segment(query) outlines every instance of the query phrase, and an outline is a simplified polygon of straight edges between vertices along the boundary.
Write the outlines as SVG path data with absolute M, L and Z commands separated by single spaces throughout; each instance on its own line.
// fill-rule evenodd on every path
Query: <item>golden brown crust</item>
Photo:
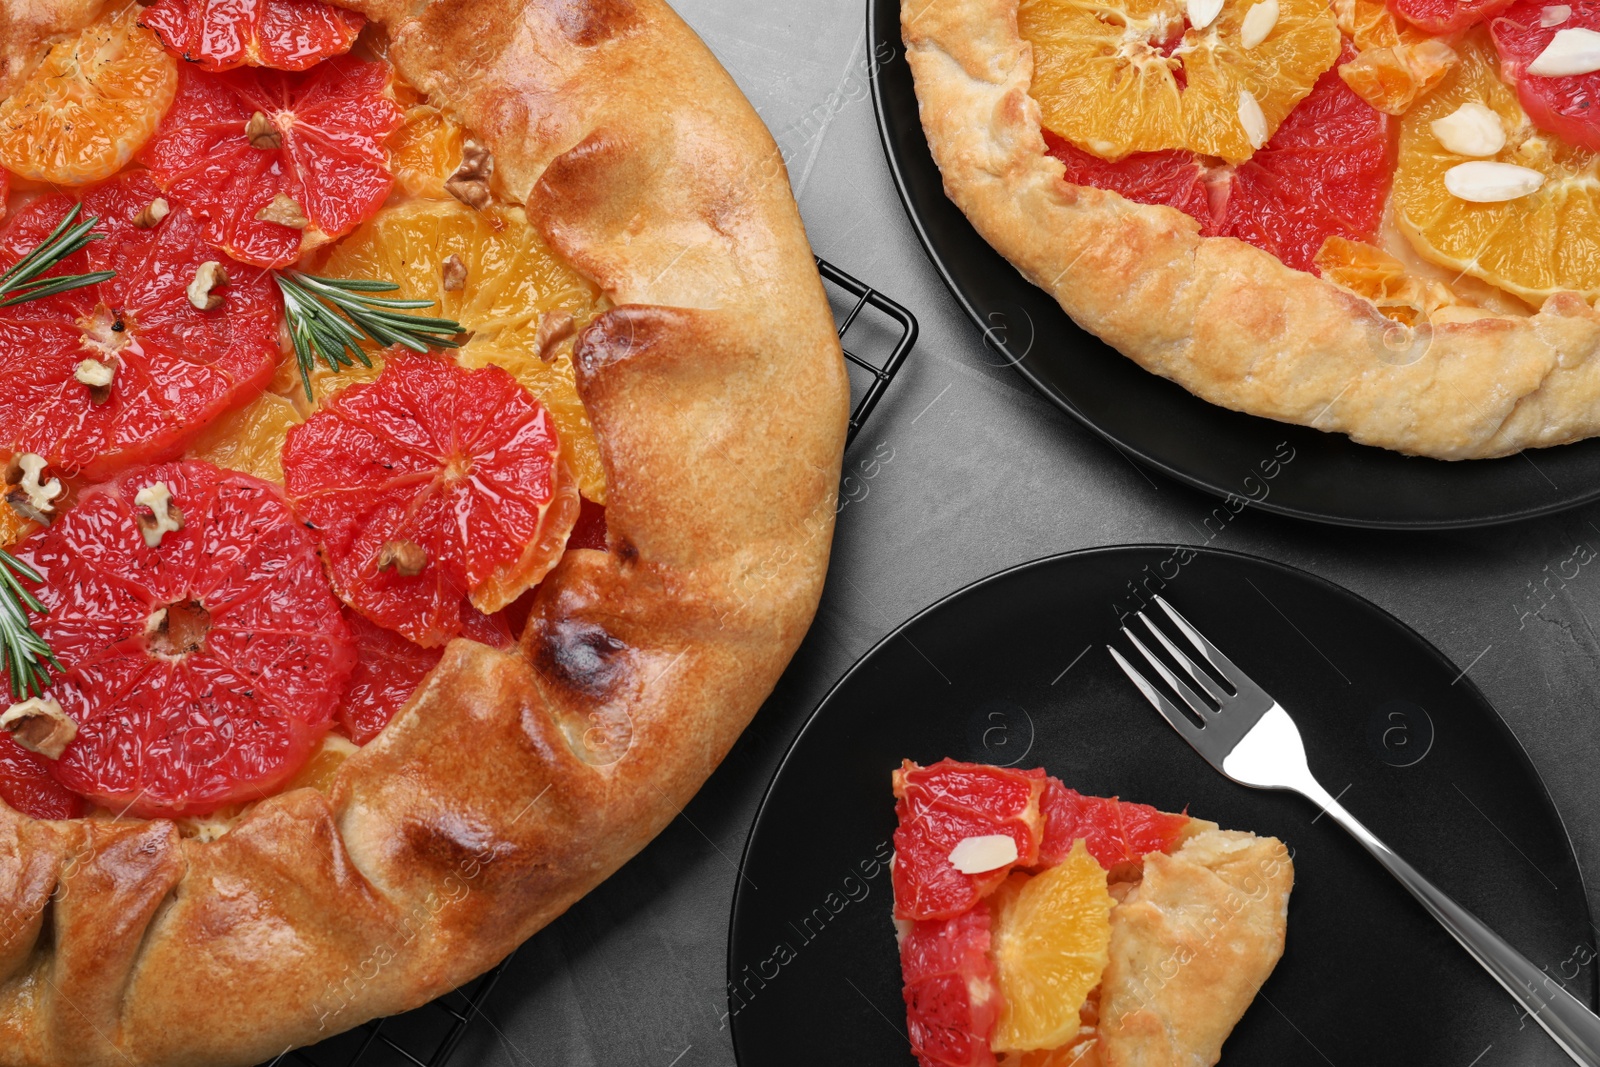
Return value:
M 1504 317 L 1457 308 L 1443 309 L 1415 330 L 1386 319 L 1368 302 L 1233 238 L 1201 238 L 1196 221 L 1172 208 L 1131 203 L 1115 193 L 1067 184 L 1062 165 L 1045 154 L 1038 104 L 1031 98 L 1032 48 L 1017 32 L 1017 0 L 902 0 L 902 26 L 927 138 L 948 194 L 989 242 L 1028 278 L 1051 294 L 1075 321 L 1145 367 L 1224 407 L 1349 435 L 1358 442 L 1444 459 L 1486 458 L 1578 440 L 1600 432 L 1600 315 L 1575 294 L 1556 294 L 1535 316 Z
M 830 315 L 775 144 L 736 87 L 691 31 L 660 0 L 370 0 L 352 5 L 388 27 L 391 58 L 407 79 L 438 97 L 494 151 L 499 195 L 523 203 L 556 250 L 597 282 L 614 305 L 581 336 L 574 351 L 579 389 L 597 433 L 607 475 L 610 552 L 571 551 L 541 584 L 527 631 L 516 654 L 458 640 L 385 733 L 346 761 L 329 796 L 303 789 L 260 803 L 216 842 L 180 839 L 169 824 L 40 824 L 0 808 L 0 921 L 0 1020 L 0 1063 L 38 1065 L 247 1064 L 434 997 L 484 970 L 609 875 L 675 816 L 725 754 L 774 683 L 810 623 L 827 563 L 849 393 Z M 0 0 L 0 25 L 76 27 L 93 14 L 75 0 Z M 1 38 L 7 60 L 35 46 L 43 31 Z

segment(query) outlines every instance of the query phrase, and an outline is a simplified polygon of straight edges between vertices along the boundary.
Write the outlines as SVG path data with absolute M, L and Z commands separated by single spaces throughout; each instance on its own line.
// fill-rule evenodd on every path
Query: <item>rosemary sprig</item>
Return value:
M 311 373 L 319 357 L 334 374 L 358 361 L 367 368 L 373 364 L 359 345 L 363 336 L 379 346 L 399 345 L 420 353 L 431 347 L 459 348 L 453 337 L 463 331 L 460 324 L 452 320 L 403 313 L 432 306 L 434 301 L 377 297 L 368 294 L 397 291 L 400 286 L 386 281 L 324 278 L 293 270 L 274 274 L 285 301 L 286 316 L 308 402 L 313 399 Z
M 0 308 L 6 307 L 100 283 L 114 277 L 114 271 L 103 271 L 43 278 L 38 275 L 105 235 L 91 232 L 99 217 L 91 216 L 74 224 L 81 210 L 82 204 L 75 204 L 47 238 L 0 276 Z
M 26 612 L 27 607 L 44 614 L 45 606 L 22 583 L 22 579 L 37 584 L 43 580 L 35 570 L 0 548 L 0 654 L 4 657 L 13 698 L 21 698 L 24 693 L 40 697 L 51 679 L 47 663 L 59 672 L 62 668 L 52 649 L 31 627 Z

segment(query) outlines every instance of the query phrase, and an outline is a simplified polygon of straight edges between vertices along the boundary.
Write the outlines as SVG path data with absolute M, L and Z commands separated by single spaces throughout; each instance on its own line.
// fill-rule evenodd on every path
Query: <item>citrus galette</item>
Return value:
M 1349 435 L 1360 442 L 1445 459 L 1492 457 L 1600 434 L 1600 111 L 1600 2 L 1591 0 L 1194 0 L 903 0 L 902 25 L 928 143 L 951 198 L 996 249 L 1086 328 L 1145 367 L 1224 407 Z
M 248 1064 L 439 995 L 486 969 L 616 869 L 680 811 L 766 696 L 811 620 L 826 567 L 849 394 L 833 324 L 776 148 L 758 118 L 696 37 L 659 0 L 367 0 L 345 9 L 314 0 L 0 0 L 0 637 L 0 1064 Z
M 893 889 L 909 1038 L 921 1067 L 1209 1067 L 1282 954 L 1294 865 L 1281 842 L 1135 803 L 1081 795 L 1041 770 L 1025 771 L 945 760 L 923 768 L 907 760 L 893 777 L 898 825 L 894 835 Z

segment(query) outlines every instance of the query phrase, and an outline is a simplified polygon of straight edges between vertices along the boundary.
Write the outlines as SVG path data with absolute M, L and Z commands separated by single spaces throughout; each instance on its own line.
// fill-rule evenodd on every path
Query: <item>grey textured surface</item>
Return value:
M 875 130 L 861 0 L 679 0 L 678 7 L 739 81 L 780 141 L 815 251 L 906 305 L 921 320 L 921 339 L 905 370 L 847 457 L 855 497 L 841 512 L 827 593 L 815 625 L 777 690 L 728 760 L 684 813 L 634 861 L 521 950 L 454 1062 L 577 1067 L 730 1065 L 734 1058 L 723 1018 L 726 931 L 738 860 L 761 793 L 790 739 L 827 689 L 873 643 L 922 607 L 984 574 L 1049 553 L 1124 542 L 1205 542 L 1200 526 L 1217 501 L 1142 470 L 1047 402 L 982 344 L 922 253 L 896 196 Z M 1521 525 L 1463 533 L 1369 533 L 1304 525 L 1247 509 L 1210 543 L 1296 565 L 1346 586 L 1409 623 L 1464 668 L 1505 716 L 1546 778 L 1593 888 L 1600 875 L 1600 812 L 1590 786 L 1600 740 L 1592 705 L 1600 675 L 1600 645 L 1590 621 L 1600 614 L 1600 564 L 1600 528 L 1600 506 Z

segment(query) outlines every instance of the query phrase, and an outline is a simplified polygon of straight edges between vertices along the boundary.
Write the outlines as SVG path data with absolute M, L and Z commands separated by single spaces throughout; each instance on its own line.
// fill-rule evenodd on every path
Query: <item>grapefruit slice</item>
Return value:
M 346 233 L 378 209 L 392 186 L 384 140 L 403 118 L 390 90 L 391 72 L 385 64 L 334 57 L 301 74 L 248 67 L 212 75 L 184 67 L 172 108 L 141 157 L 163 189 L 175 196 L 203 225 L 205 238 L 241 261 L 265 267 L 285 267 L 307 250 Z
M 8 385 L 0 394 L 0 449 L 43 455 L 53 466 L 97 481 L 133 464 L 171 457 L 217 416 L 248 402 L 271 378 L 277 358 L 280 298 L 270 279 L 235 264 L 227 285 L 218 289 L 220 308 L 198 311 L 185 291 L 203 263 L 220 259 L 201 237 L 199 226 L 178 210 L 146 229 L 134 221 L 161 194 L 145 172 L 129 172 L 84 193 L 83 213 L 100 217 L 97 231 L 107 235 L 63 262 L 62 273 L 111 269 L 117 276 L 97 285 L 0 310 L 0 368 Z M 35 200 L 0 227 L 0 265 L 9 265 L 44 238 L 72 207 L 71 197 L 54 193 Z M 114 374 L 103 398 L 75 376 L 85 359 L 106 364 Z
M 391 352 L 379 379 L 342 390 L 305 423 L 290 430 L 283 455 L 286 488 L 301 517 L 316 530 L 340 596 L 369 619 L 430 648 L 464 632 L 463 596 L 484 613 L 496 612 L 539 581 L 558 560 L 579 509 L 577 492 L 564 465 L 558 434 L 546 409 L 504 370 L 494 367 L 467 372 L 446 359 Z
M 110 810 L 146 817 L 197 815 L 269 795 L 301 767 L 326 732 L 355 662 L 355 647 L 325 578 L 314 544 L 275 487 L 252 477 L 191 460 L 135 470 L 83 492 L 77 505 L 48 528 L 22 542 L 15 554 L 45 578 L 35 591 L 47 609 L 34 628 L 53 647 L 65 670 L 46 691 L 78 725 L 78 734 L 48 771 L 60 784 Z M 153 546 L 146 535 L 160 506 L 139 495 L 159 483 L 181 513 L 181 529 L 164 529 Z
M 168 52 L 203 71 L 218 72 L 245 65 L 297 71 L 307 69 L 328 58 L 349 51 L 365 22 L 364 16 L 315 0 L 157 0 L 140 15 L 139 23 L 154 32 Z
M 1147 805 L 1084 795 L 1067 787 L 1054 777 L 1046 777 L 1040 806 L 1046 822 L 1038 862 L 1050 867 L 1065 861 L 1077 841 L 1082 841 L 1099 866 L 1118 876 L 1142 870 L 1143 859 L 1148 853 L 1168 851 L 1177 841 L 1190 821 L 1186 815 L 1164 813 Z
M 1018 12 L 1019 31 L 1033 45 L 1034 71 L 1031 93 L 1040 105 L 1045 125 L 1101 159 L 1117 160 L 1131 153 L 1181 148 L 1239 163 L 1251 157 L 1340 55 L 1340 32 L 1325 0 L 1277 0 L 1277 17 L 1263 41 L 1246 48 L 1241 29 L 1254 0 L 1225 0 L 1215 20 L 1202 29 L 1189 24 L 1181 0 L 1022 0 Z
M 0 798 L 14 810 L 36 819 L 68 819 L 81 817 L 87 809 L 83 799 L 61 785 L 50 776 L 46 759 L 19 746 L 8 733 L 0 731 Z
M 0 165 L 29 179 L 61 185 L 81 185 L 107 178 L 124 166 L 155 132 L 173 99 L 178 77 L 176 67 L 152 34 L 138 25 L 140 7 L 132 1 L 111 6 L 77 36 L 55 44 L 29 78 L 0 105 Z
M 1172 206 L 1197 218 L 1205 236 L 1233 236 L 1271 253 L 1293 268 L 1316 273 L 1315 256 L 1329 235 L 1362 242 L 1374 235 L 1381 221 L 1390 172 L 1389 118 L 1356 95 L 1333 70 L 1328 70 L 1255 157 L 1233 168 L 1190 152 L 1171 151 L 1135 154 L 1110 164 L 1046 130 L 1048 152 L 1065 165 L 1067 182 L 1109 189 L 1139 202 Z
M 899 942 L 908 1035 L 920 1067 L 994 1067 L 996 1062 L 989 1041 L 1002 1006 L 993 962 L 990 958 L 991 918 L 989 906 L 982 902 L 951 918 L 914 922 Z
M 1600 153 L 1600 71 L 1563 76 L 1543 76 L 1529 72 L 1529 68 L 1549 46 L 1560 31 L 1575 30 L 1600 33 L 1600 0 L 1577 0 L 1564 6 L 1569 12 L 1561 22 L 1545 26 L 1543 14 L 1551 5 L 1530 0 L 1520 0 L 1492 22 L 1490 28 L 1499 57 L 1501 77 L 1515 86 L 1519 101 L 1534 124 L 1571 144 Z
M 1393 0 L 1395 10 L 1411 23 L 1432 34 L 1457 34 L 1496 15 L 1510 4 L 1512 0 Z
M 1000 886 L 1013 866 L 1030 866 L 1037 862 L 1043 825 L 1039 805 L 1043 781 L 1026 772 L 946 759 L 925 768 L 906 760 L 893 776 L 898 824 L 894 834 L 895 858 L 893 876 L 896 918 L 914 920 L 943 919 L 962 913 Z M 1007 836 L 1016 844 L 1013 860 L 977 873 L 964 873 L 953 864 L 951 854 L 965 839 Z

